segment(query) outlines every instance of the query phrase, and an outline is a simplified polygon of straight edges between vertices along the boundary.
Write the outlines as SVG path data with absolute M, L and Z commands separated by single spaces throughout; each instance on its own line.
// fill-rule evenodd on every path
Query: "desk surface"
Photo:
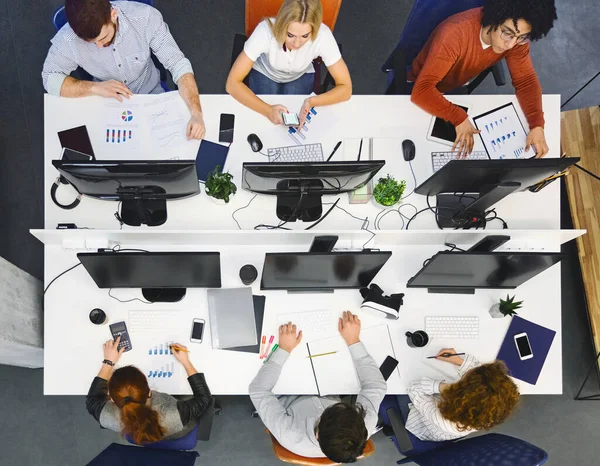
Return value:
M 128 310 L 147 309 L 176 310 L 179 314 L 175 330 L 159 334 L 159 341 L 180 341 L 192 349 L 191 359 L 198 370 L 204 372 L 212 392 L 216 394 L 247 394 L 249 385 L 262 363 L 255 354 L 212 350 L 209 327 L 205 332 L 204 342 L 200 344 L 189 343 L 192 318 L 208 319 L 206 289 L 189 289 L 182 302 L 145 305 L 139 302 L 121 303 L 109 297 L 107 289 L 99 289 L 81 265 L 54 282 L 45 295 L 45 311 L 44 394 L 83 395 L 99 369 L 102 358 L 101 344 L 111 337 L 108 325 L 96 326 L 89 322 L 88 313 L 95 306 L 105 310 L 111 322 L 128 321 Z M 429 294 L 423 289 L 406 289 L 405 282 L 421 268 L 423 262 L 439 250 L 439 246 L 411 246 L 383 248 L 394 254 L 373 281 L 388 293 L 405 292 L 405 296 L 400 319 L 389 323 L 400 375 L 395 382 L 388 385 L 388 392 L 392 394 L 406 393 L 407 384 L 422 376 L 440 377 L 437 373 L 420 362 L 424 355 L 432 355 L 444 347 L 454 347 L 459 351 L 475 354 L 482 361 L 494 360 L 510 322 L 509 318 L 493 319 L 488 313 L 490 306 L 506 294 L 506 290 L 477 290 L 475 295 L 447 295 Z M 514 290 L 518 298 L 524 300 L 524 307 L 518 315 L 558 331 L 536 386 L 517 381 L 523 394 L 562 394 L 562 357 L 560 263 Z M 284 291 L 261 291 L 258 279 L 252 286 L 253 293 L 267 296 L 262 335 L 276 335 L 278 314 L 329 308 L 336 316 L 346 309 L 358 313 L 365 329 L 388 322 L 360 311 L 361 296 L 357 290 L 338 290 L 331 294 L 288 294 Z M 411 349 L 405 344 L 404 332 L 423 328 L 425 315 L 453 315 L 480 316 L 480 338 L 475 340 L 449 341 L 433 341 L 423 349 Z M 265 252 L 299 250 L 298 246 L 213 246 L 206 244 L 201 247 L 178 246 L 159 250 L 212 250 L 221 252 L 222 287 L 241 287 L 237 273 L 242 264 L 251 263 L 256 265 L 260 276 Z M 56 246 L 45 247 L 45 283 L 77 262 L 75 253 Z M 132 332 L 133 350 L 122 357 L 121 364 L 144 364 L 146 335 L 140 337 Z M 133 289 L 112 290 L 112 294 L 123 300 L 139 297 L 139 290 Z M 189 394 L 190 390 L 182 374 L 176 392 Z M 297 394 L 310 393 L 307 388 L 298 385 Z M 123 244 L 123 248 L 136 246 Z
M 57 223 L 75 223 L 80 227 L 114 229 L 120 227 L 113 215 L 118 204 L 85 197 L 77 208 L 68 211 L 55 207 L 48 194 L 57 174 L 50 161 L 60 158 L 61 148 L 56 132 L 86 124 L 98 159 L 195 159 L 200 141 L 189 141 L 177 146 L 158 149 L 147 128 L 139 128 L 140 140 L 139 146 L 106 144 L 107 112 L 132 108 L 135 122 L 136 108 L 153 103 L 156 99 L 165 97 L 137 95 L 120 107 L 116 101 L 97 97 L 69 99 L 45 95 L 45 228 L 56 228 Z M 345 141 L 332 160 L 342 160 L 348 140 L 362 137 L 408 139 L 415 141 L 417 155 L 412 164 L 418 185 L 432 174 L 430 153 L 451 148 L 425 139 L 431 117 L 410 102 L 410 96 L 353 96 L 349 102 L 317 109 L 327 129 L 319 128 L 324 154 L 328 156 L 339 139 Z M 218 141 L 219 113 L 235 113 L 235 134 L 225 168 L 234 175 L 234 182 L 240 187 L 242 161 L 266 161 L 265 157 L 251 151 L 246 140 L 248 134 L 255 133 L 262 139 L 265 148 L 293 145 L 284 127 L 273 125 L 266 119 L 243 106 L 228 95 L 201 95 L 208 140 Z M 204 194 L 187 199 L 168 202 L 168 221 L 163 225 L 151 229 L 180 230 L 221 230 L 238 229 L 231 213 L 247 204 L 254 194 L 239 188 L 237 193 L 228 205 L 217 205 Z M 555 182 L 539 193 L 515 193 L 495 205 L 498 215 L 506 220 L 510 229 L 559 229 L 559 186 Z M 258 195 L 249 208 L 240 211 L 235 215 L 242 229 L 251 229 L 259 223 L 278 224 L 275 212 L 276 196 Z M 544 95 L 543 100 L 546 122 L 546 136 L 550 152 L 547 157 L 560 156 L 560 99 L 558 95 Z M 459 103 L 470 104 L 472 117 L 508 102 L 514 102 L 525 126 L 526 122 L 514 95 L 474 96 L 449 97 Z M 373 157 L 386 160 L 386 166 L 379 172 L 383 176 L 389 173 L 407 181 L 407 193 L 414 187 L 409 165 L 399 153 L 375 153 Z M 337 209 L 314 229 L 359 230 L 362 223 Z M 339 205 L 358 217 L 373 220 L 380 209 L 372 203 L 348 205 L 348 195 L 342 193 Z M 299 108 L 302 102 L 301 96 L 264 96 L 267 102 L 284 104 L 291 110 Z M 433 215 L 426 211 L 411 224 L 410 229 L 437 229 Z M 381 229 L 402 229 L 399 216 L 389 215 L 381 223 Z M 404 201 L 419 209 L 426 208 L 425 196 L 413 194 Z M 60 200 L 70 203 L 75 195 L 72 187 L 62 186 L 57 194 Z M 303 229 L 309 224 L 298 222 L 285 225 L 295 229 Z M 408 206 L 402 212 L 410 216 L 416 211 Z M 333 202 L 337 196 L 324 196 L 324 202 Z M 476 139 L 475 149 L 482 149 L 481 141 Z M 181 112 L 187 112 L 183 103 L 179 101 Z M 146 229 L 150 227 L 127 227 L 122 228 Z M 502 228 L 498 221 L 492 228 Z
M 599 181 L 574 167 L 566 178 L 566 183 L 574 227 L 587 229 L 587 234 L 577 239 L 578 250 L 592 331 L 596 351 L 600 352 L 600 192 L 600 186 Z M 570 156 L 581 157 L 580 165 L 595 174 L 600 173 L 600 107 L 591 107 L 562 113 L 562 149 Z

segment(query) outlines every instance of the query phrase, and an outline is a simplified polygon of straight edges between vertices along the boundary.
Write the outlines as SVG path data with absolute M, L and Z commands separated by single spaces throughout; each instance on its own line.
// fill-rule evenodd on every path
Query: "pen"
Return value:
M 268 356 L 270 347 L 274 340 L 274 336 L 272 334 L 271 336 L 262 357 L 265 358 Z
M 190 353 L 190 351 L 182 348 L 177 345 L 169 345 L 169 348 L 174 349 L 176 351 L 180 351 L 188 353 Z
M 272 349 L 269 355 L 263 363 L 264 364 L 269 360 L 272 355 L 276 350 L 279 347 L 278 344 L 275 344 Z
M 331 351 L 333 352 L 322 353 L 309 356 L 306 357 L 308 358 L 314 358 L 327 355 L 335 354 L 338 352 L 336 351 Z
M 331 154 L 326 161 L 326 162 L 330 161 L 330 160 L 336 152 L 341 144 L 342 144 L 342 141 L 339 141 L 335 146 Z
M 264 348 L 266 341 L 266 335 L 263 335 L 260 349 L 259 354 L 260 352 L 260 359 L 262 359 L 262 355 L 264 350 Z
M 361 138 L 359 149 L 358 158 L 357 156 L 357 161 L 360 161 L 361 154 L 362 150 L 363 142 L 363 138 Z
M 426 359 L 435 359 L 439 357 L 443 357 L 445 358 L 453 356 L 458 356 L 465 355 L 464 351 L 463 353 L 442 353 L 441 355 L 437 356 L 426 357 L 428 358 Z

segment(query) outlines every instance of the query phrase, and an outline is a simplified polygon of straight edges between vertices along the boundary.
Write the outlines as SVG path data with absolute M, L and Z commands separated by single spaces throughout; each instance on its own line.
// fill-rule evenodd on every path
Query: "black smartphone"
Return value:
M 226 114 L 224 113 L 220 115 L 219 142 L 224 142 L 233 143 L 234 131 L 235 115 L 231 114 Z
M 485 237 L 473 246 L 467 250 L 470 252 L 491 252 L 506 242 L 510 240 L 510 236 L 504 235 L 491 235 Z
M 89 155 L 93 161 L 95 156 L 89 136 L 86 126 L 85 125 L 58 132 L 58 136 L 62 147 L 71 149 L 78 152 Z
M 119 336 L 121 336 L 121 339 L 119 343 L 118 349 L 125 348 L 124 352 L 131 351 L 132 347 L 131 341 L 127 330 L 126 323 L 123 321 L 109 325 L 112 336 L 114 341 Z
M 339 236 L 328 236 L 322 235 L 324 236 L 318 236 L 314 237 L 313 241 L 310 247 L 309 252 L 331 252 L 338 240 Z
M 380 367 L 380 371 L 385 380 L 387 381 L 391 375 L 398 365 L 398 361 L 394 358 L 390 356 L 388 356 L 384 361 Z

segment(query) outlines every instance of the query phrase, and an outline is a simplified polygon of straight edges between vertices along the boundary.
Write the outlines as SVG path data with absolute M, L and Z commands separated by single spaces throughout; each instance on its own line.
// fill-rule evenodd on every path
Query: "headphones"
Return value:
M 57 206 L 63 209 L 68 210 L 74 209 L 81 201 L 82 194 L 78 192 L 76 199 L 70 204 L 64 205 L 59 203 L 56 197 L 56 192 L 58 188 L 61 184 L 70 184 L 67 179 L 60 175 L 59 176 L 52 185 L 50 193 L 53 201 Z

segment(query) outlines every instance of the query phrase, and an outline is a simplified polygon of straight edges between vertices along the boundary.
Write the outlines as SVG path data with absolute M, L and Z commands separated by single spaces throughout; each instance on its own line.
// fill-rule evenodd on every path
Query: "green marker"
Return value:
M 272 355 L 278 347 L 278 346 L 277 342 L 273 347 L 269 355 L 265 361 L 262 363 L 264 364 L 269 360 Z

